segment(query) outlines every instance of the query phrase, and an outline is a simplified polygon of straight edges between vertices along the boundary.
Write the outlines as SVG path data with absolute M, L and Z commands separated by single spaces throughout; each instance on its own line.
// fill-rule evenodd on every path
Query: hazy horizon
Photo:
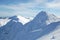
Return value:
M 57 15 L 55 16 L 60 17 L 60 0 L 0 0 L 0 17 L 3 16 L 1 17 L 9 16 L 20 15 L 26 17 L 33 17 L 39 13 L 41 11 L 45 11 L 52 14 Z

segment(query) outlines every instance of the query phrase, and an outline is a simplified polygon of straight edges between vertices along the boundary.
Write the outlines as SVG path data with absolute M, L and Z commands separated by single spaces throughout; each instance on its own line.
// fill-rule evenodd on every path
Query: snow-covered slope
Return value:
M 48 18 L 46 21 L 46 24 L 49 24 L 53 22 L 57 22 L 60 21 L 60 19 L 56 16 L 53 14 L 48 14 L 47 12 Z
M 28 19 L 22 16 L 18 15 L 16 16 L 15 16 L 8 18 L 13 20 L 13 21 L 22 23 L 23 25 L 29 22 L 30 22 L 31 19 Z
M 57 29 L 56 29 L 52 32 L 46 35 L 41 37 L 42 38 L 35 39 L 38 40 L 60 40 L 60 28 Z M 58 26 L 60 27 L 60 25 Z
M 0 19 L 0 27 L 5 25 L 11 20 L 7 18 L 5 19 Z
M 4 26 L 5 25 L 10 21 L 13 20 L 15 22 L 19 22 L 23 24 L 23 25 L 31 21 L 33 19 L 28 19 L 19 15 L 15 16 L 13 16 L 9 18 L 0 18 L 0 27 Z
M 16 17 L 19 19 L 19 23 L 20 21 L 23 25 L 31 21 L 29 20 L 31 19 L 24 18 L 26 17 L 18 16 Z

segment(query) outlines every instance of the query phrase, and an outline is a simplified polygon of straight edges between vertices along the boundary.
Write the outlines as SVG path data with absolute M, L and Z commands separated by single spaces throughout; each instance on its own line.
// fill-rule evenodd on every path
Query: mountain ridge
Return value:
M 25 19 L 24 17 L 21 16 L 14 16 L 9 18 L 9 19 L 11 19 L 7 24 L 1 27 L 0 27 L 0 40 L 37 40 L 38 38 L 40 38 L 46 35 L 47 35 L 55 31 L 55 29 L 60 28 L 60 20 L 59 21 L 57 17 L 55 17 L 55 15 L 48 15 L 47 12 L 41 11 L 41 12 L 39 12 L 39 14 L 36 15 L 36 17 L 34 19 L 28 22 L 27 23 L 23 25 L 23 23 L 21 22 L 23 19 L 26 23 L 27 19 Z M 46 21 L 48 21 L 48 23 Z M 21 21 L 19 22 L 19 21 Z M 56 21 L 57 20 L 57 21 Z M 42 40 L 42 39 L 41 40 Z

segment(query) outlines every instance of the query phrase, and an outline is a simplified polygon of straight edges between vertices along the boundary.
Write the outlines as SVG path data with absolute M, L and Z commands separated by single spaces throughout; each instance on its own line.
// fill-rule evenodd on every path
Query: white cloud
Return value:
M 21 14 L 21 15 L 32 16 L 36 15 L 37 13 L 40 12 L 42 8 L 55 8 L 55 7 L 60 7 L 59 5 L 60 3 L 58 1 L 54 0 L 53 2 L 46 3 L 46 0 L 33 0 L 32 2 L 28 2 L 28 3 L 19 3 L 19 4 L 15 4 L 14 5 L 12 4 L 12 5 L 0 5 L 0 7 L 8 8 L 8 9 L 15 10 L 11 14 L 14 14 L 14 15 L 20 15 Z M 46 10 L 46 9 L 43 9 L 43 10 Z M 43 7 L 41 8 L 41 7 Z M 43 6 L 42 6 L 43 5 Z M 41 8 L 41 9 L 40 8 Z
M 27 3 L 23 3 L 12 5 L 1 5 L 0 7 L 1 7 L 7 8 L 13 10 L 15 11 L 11 14 L 17 14 L 15 15 L 20 14 L 21 14 L 24 15 L 22 14 L 27 15 L 25 14 L 29 15 L 27 16 L 36 14 L 40 11 L 39 10 L 35 10 L 38 6 L 39 4 L 43 4 L 41 3 L 45 1 L 43 0 L 34 0 L 31 2 Z M 40 6 L 39 7 L 40 9 Z M 33 11 L 33 9 L 34 9 L 34 10 Z
M 46 4 L 48 8 L 60 8 L 60 3 L 48 3 Z
M 46 2 L 46 7 L 49 8 L 60 8 L 60 0 L 54 0 L 54 1 L 47 3 Z
M 59 18 L 60 20 L 60 16 L 56 16 Z
M 47 0 L 34 0 L 35 3 L 40 3 L 38 4 L 43 3 Z

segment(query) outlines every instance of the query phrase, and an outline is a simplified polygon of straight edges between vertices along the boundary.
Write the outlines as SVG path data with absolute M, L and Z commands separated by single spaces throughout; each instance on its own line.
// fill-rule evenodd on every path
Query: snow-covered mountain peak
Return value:
M 0 19 L 0 27 L 5 25 L 12 19 L 5 18 L 7 19 Z
M 23 25 L 31 21 L 29 20 L 31 19 L 28 19 L 22 16 L 18 15 L 16 16 L 15 16 L 8 18 L 13 20 L 13 21 L 22 23 Z
M 44 18 L 48 18 L 46 19 L 50 18 L 57 19 L 57 17 L 53 14 L 47 13 L 49 12 L 42 11 L 38 13 L 36 17 L 41 17 L 43 19 Z
M 33 21 L 35 20 L 37 22 L 44 23 L 44 21 L 47 25 L 53 22 L 55 22 L 60 21 L 58 18 L 59 17 L 57 17 L 53 14 L 47 13 L 49 12 L 42 11 L 40 12 L 36 15 L 36 16 Z
M 38 13 L 34 19 L 34 20 L 38 22 L 39 20 L 39 22 L 43 22 L 47 20 L 48 17 L 46 12 L 44 11 L 42 11 Z
M 49 23 L 60 21 L 57 16 L 56 16 L 53 14 L 48 13 L 47 16 L 48 14 L 48 20 L 46 22 L 47 24 L 51 24 Z
M 36 16 L 36 17 L 41 18 L 45 17 L 46 16 L 47 18 L 47 13 L 44 11 L 39 12 Z
M 29 20 L 31 19 L 28 19 L 24 17 L 18 15 L 17 18 L 20 20 L 17 20 L 23 24 L 23 25 L 31 21 Z

